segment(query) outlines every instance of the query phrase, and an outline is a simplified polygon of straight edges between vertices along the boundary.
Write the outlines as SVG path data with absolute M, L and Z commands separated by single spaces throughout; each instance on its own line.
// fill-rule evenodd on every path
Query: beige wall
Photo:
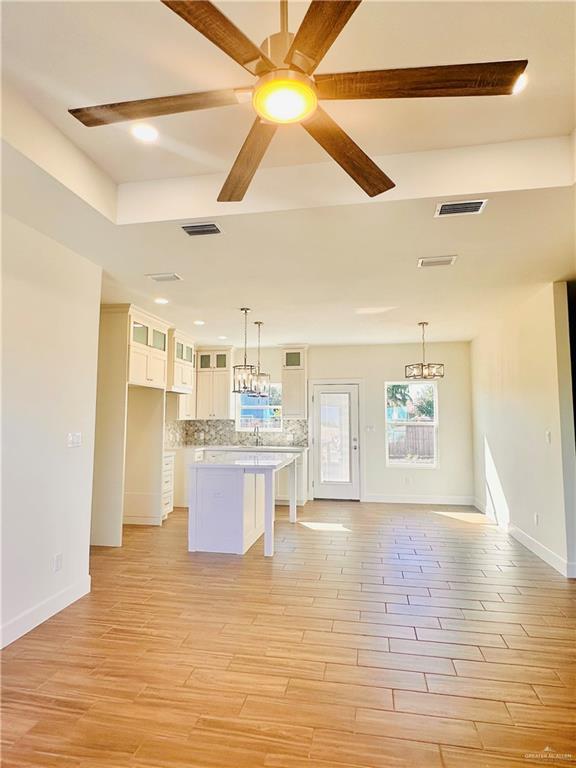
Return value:
M 3 217 L 2 330 L 2 642 L 6 645 L 90 590 L 88 564 L 94 439 L 98 326 L 101 274 L 102 269 L 9 216 Z M 82 447 L 67 448 L 68 432 L 82 432 Z M 53 557 L 62 555 L 62 569 L 54 572 Z
M 574 514 L 574 441 L 568 338 L 565 284 L 550 284 L 540 289 L 521 305 L 510 307 L 507 313 L 491 322 L 472 344 L 472 363 L 476 504 L 503 525 L 509 525 L 513 535 L 563 573 L 568 573 L 573 553 L 568 550 L 575 544 L 567 535 L 567 524 L 572 525 Z
M 471 419 L 469 343 L 439 343 L 428 346 L 428 358 L 446 364 L 446 377 L 438 382 L 439 433 L 438 437 L 439 457 L 438 465 L 435 469 L 386 467 L 385 438 L 385 382 L 404 380 L 404 364 L 420 360 L 421 346 L 416 344 L 360 346 L 333 346 L 311 347 L 308 354 L 308 382 L 321 379 L 362 380 L 360 409 L 363 414 L 363 431 L 360 436 L 364 462 L 362 498 L 368 501 L 376 501 L 467 504 L 473 501 L 472 440 Z

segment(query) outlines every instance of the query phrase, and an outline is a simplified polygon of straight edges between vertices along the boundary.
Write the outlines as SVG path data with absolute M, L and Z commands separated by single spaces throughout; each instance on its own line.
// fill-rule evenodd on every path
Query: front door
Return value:
M 359 426 L 358 385 L 316 384 L 313 388 L 313 434 L 314 498 L 356 500 L 360 499 L 359 476 Z

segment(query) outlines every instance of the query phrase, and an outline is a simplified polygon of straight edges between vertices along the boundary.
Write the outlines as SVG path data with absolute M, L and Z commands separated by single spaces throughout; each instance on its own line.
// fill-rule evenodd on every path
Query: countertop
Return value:
M 293 453 L 301 453 L 308 450 L 308 446 L 266 446 L 244 445 L 225 445 L 203 444 L 196 444 L 194 445 L 186 445 L 173 450 L 180 450 L 185 449 L 230 452 L 251 452 Z
M 219 468 L 236 468 L 238 469 L 259 467 L 272 469 L 276 471 L 286 466 L 294 461 L 297 457 L 296 452 L 273 452 L 267 451 L 253 450 L 240 457 L 237 455 L 238 451 L 234 451 L 222 452 L 205 459 L 193 463 L 189 465 L 192 468 L 204 468 L 208 467 Z

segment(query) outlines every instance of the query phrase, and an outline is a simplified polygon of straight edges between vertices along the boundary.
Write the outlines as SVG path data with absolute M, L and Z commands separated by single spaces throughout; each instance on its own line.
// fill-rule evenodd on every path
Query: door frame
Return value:
M 315 500 L 313 483 L 314 477 L 314 453 L 312 441 L 315 437 L 314 430 L 314 405 L 312 400 L 315 386 L 320 385 L 358 385 L 358 416 L 359 422 L 358 426 L 359 478 L 359 500 L 364 501 L 366 482 L 365 444 L 364 438 L 366 433 L 365 391 L 365 378 L 332 378 L 308 379 L 308 437 L 309 441 L 308 460 L 308 499 Z

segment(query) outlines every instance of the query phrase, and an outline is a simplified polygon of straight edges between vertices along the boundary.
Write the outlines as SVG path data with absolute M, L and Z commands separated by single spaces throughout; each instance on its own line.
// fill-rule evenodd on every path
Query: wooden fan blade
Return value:
M 383 70 L 317 75 L 315 81 L 320 99 L 364 99 L 477 96 L 510 95 L 516 81 L 527 66 L 527 60 L 507 61 Z
M 193 93 L 129 101 L 68 110 L 70 114 L 88 127 L 92 127 L 129 120 L 154 117 L 184 112 L 231 105 L 239 103 L 238 95 L 235 89 L 227 89 L 213 91 Z
M 302 124 L 305 129 L 354 180 L 371 198 L 393 188 L 395 184 L 324 110 L 318 107 L 313 116 Z
M 262 122 L 258 116 L 253 124 L 247 137 L 217 198 L 218 202 L 229 202 L 242 200 L 255 173 L 276 131 L 278 126 Z
M 293 40 L 285 59 L 288 64 L 296 67 L 308 74 L 312 73 L 336 39 L 356 9 L 360 4 L 361 0 L 313 0 Z
M 214 5 L 206 0 L 160 0 L 168 7 L 238 63 L 253 74 L 260 75 L 272 70 L 276 67 L 255 44 L 242 32 Z

